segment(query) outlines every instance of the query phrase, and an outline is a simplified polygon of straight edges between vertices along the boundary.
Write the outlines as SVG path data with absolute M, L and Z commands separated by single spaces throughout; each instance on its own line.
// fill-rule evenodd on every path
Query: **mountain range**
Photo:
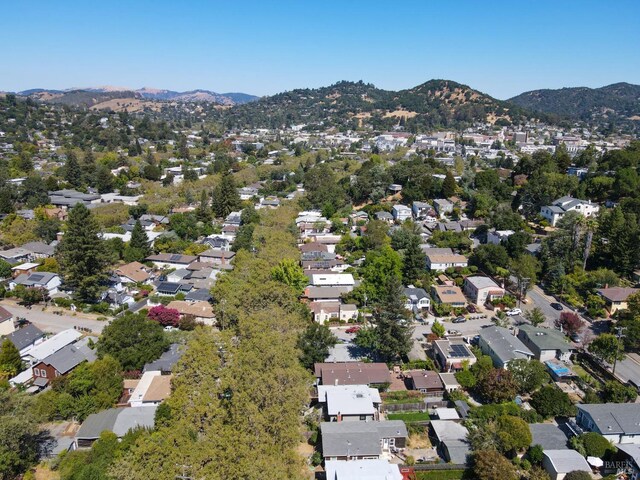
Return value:
M 116 99 L 133 99 L 157 101 L 196 102 L 209 102 L 229 106 L 250 102 L 260 97 L 244 93 L 217 93 L 209 90 L 199 89 L 181 92 L 164 89 L 158 89 L 146 87 L 136 90 L 123 87 L 105 86 L 101 87 L 74 88 L 63 90 L 36 88 L 17 92 L 17 95 L 30 97 L 53 103 L 93 107 L 105 101 Z

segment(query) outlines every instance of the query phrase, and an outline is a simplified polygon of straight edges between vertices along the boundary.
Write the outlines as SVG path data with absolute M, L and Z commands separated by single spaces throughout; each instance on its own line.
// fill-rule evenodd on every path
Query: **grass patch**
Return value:
M 387 392 L 382 394 L 382 399 L 384 404 L 398 404 L 419 403 L 423 403 L 424 394 L 414 391 L 398 391 L 394 392 Z
M 405 413 L 391 413 L 387 414 L 388 420 L 402 420 L 406 422 L 416 422 L 429 421 L 430 419 L 428 412 L 409 412 Z
M 431 471 L 416 471 L 416 480 L 459 480 L 464 478 L 465 470 L 433 470 Z

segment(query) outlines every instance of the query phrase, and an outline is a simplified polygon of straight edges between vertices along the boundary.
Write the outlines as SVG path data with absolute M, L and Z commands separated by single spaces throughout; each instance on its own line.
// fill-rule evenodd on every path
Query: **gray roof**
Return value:
M 408 434 L 406 426 L 403 421 L 397 420 L 378 422 L 323 422 L 320 426 L 322 437 L 322 449 L 324 457 L 355 455 L 381 455 L 381 438 L 406 438 Z
M 535 327 L 528 324 L 524 324 L 519 327 L 518 337 L 534 345 L 541 350 L 558 350 L 562 352 L 568 352 L 571 348 L 565 337 L 560 331 L 553 329 Z
M 99 438 L 100 434 L 104 431 L 110 431 L 114 433 L 119 437 L 123 436 L 130 430 L 139 427 L 152 428 L 154 425 L 154 420 L 156 408 L 155 406 L 112 408 L 98 413 L 89 415 L 83 423 L 76 435 L 76 439 L 85 439 L 90 440 Z
M 185 300 L 190 301 L 210 301 L 212 298 L 210 291 L 207 289 L 199 289 L 191 291 L 186 295 Z
M 567 444 L 568 438 L 564 431 L 560 429 L 557 425 L 551 424 L 530 424 L 529 427 L 532 437 L 531 445 L 538 445 L 542 446 L 544 450 L 555 450 L 568 449 Z
M 591 468 L 583 456 L 575 450 L 565 449 L 559 450 L 548 450 L 544 451 L 544 455 L 550 460 L 553 470 L 557 473 L 567 473 L 574 470 L 590 472 Z
M 44 337 L 44 333 L 33 324 L 29 324 L 24 327 L 17 330 L 5 336 L 5 338 L 9 339 L 19 351 L 33 344 L 38 340 Z
M 410 297 L 415 296 L 417 300 L 419 300 L 425 298 L 429 298 L 429 296 L 425 290 L 421 288 L 411 287 L 406 287 L 402 290 L 404 290 L 404 295 L 408 298 L 412 298 Z
M 55 247 L 42 242 L 36 241 L 38 242 L 30 242 L 23 245 L 21 247 L 32 252 L 35 254 L 54 255 Z
M 501 287 L 492 279 L 488 277 L 482 276 L 468 276 L 465 280 L 479 289 L 484 288 L 495 288 L 500 289 Z
M 59 373 L 64 374 L 70 371 L 84 361 L 92 362 L 97 358 L 95 352 L 85 345 L 73 344 L 66 346 L 42 360 L 42 362 L 55 368 Z
M 334 298 L 338 299 L 342 294 L 347 293 L 351 290 L 349 287 L 321 287 L 311 286 L 307 288 L 307 298 Z
M 514 359 L 533 357 L 533 353 L 516 337 L 506 328 L 493 326 L 481 329 L 479 335 L 483 341 L 488 344 L 498 358 L 504 363 Z
M 640 434 L 640 404 L 632 403 L 606 403 L 604 404 L 578 404 L 577 408 L 588 414 L 596 425 L 601 434 L 615 434 L 636 435 Z
M 22 274 L 15 278 L 14 282 L 17 284 L 27 286 L 46 286 L 49 281 L 54 278 L 58 276 L 58 275 L 54 273 L 44 272 L 34 272 L 36 273 Z
M 455 407 L 459 414 L 462 419 L 467 418 L 468 415 L 470 411 L 471 410 L 469 405 L 466 401 L 462 400 L 455 400 L 454 403 Z
M 143 372 L 152 371 L 172 372 L 172 369 L 182 356 L 185 350 L 185 346 L 180 344 L 175 343 L 170 345 L 169 349 L 166 351 L 156 360 L 146 364 L 143 368 Z

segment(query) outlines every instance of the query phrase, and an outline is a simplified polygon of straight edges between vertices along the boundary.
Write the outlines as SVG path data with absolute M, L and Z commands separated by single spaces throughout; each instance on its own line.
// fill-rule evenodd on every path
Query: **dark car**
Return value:
M 558 311 L 562 311 L 563 310 L 563 306 L 559 303 L 551 303 L 550 306 L 556 310 Z
M 454 323 L 462 323 L 466 322 L 466 318 L 461 316 L 456 318 L 451 322 Z
M 466 306 L 466 308 L 469 313 L 477 313 L 477 310 L 475 306 L 470 304 Z

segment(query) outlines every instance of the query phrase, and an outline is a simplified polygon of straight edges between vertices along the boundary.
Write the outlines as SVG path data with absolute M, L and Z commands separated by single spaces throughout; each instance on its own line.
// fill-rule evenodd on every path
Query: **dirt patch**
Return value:
M 418 115 L 418 113 L 413 111 L 409 111 L 401 109 L 399 109 L 394 111 L 386 113 L 383 118 L 392 118 L 390 117 L 399 118 L 405 118 L 409 119 L 414 117 Z
M 410 435 L 408 442 L 408 447 L 412 449 L 429 449 L 433 447 L 430 441 L 426 432 L 422 433 L 415 433 Z
M 130 112 L 136 112 L 141 111 L 147 108 L 158 111 L 160 110 L 160 104 L 156 102 L 147 101 L 134 98 L 118 98 L 102 102 L 92 106 L 90 110 L 103 110 L 108 109 L 117 112 L 124 111 L 125 109 Z

